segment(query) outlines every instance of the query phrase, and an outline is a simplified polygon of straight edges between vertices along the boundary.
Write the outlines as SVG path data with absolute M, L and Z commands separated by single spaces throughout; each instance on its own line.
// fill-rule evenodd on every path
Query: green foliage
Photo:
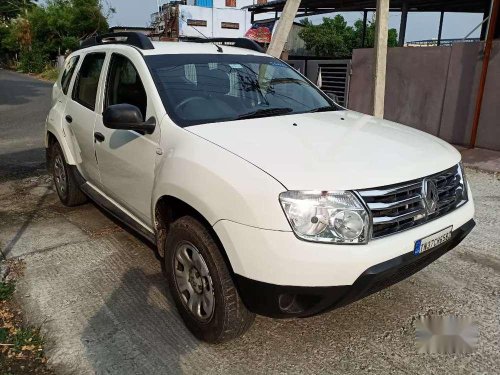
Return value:
M 15 288 L 15 284 L 11 282 L 0 282 L 0 300 L 2 301 L 10 299 L 14 292 Z
M 49 81 L 54 82 L 56 81 L 59 75 L 59 71 L 57 68 L 53 67 L 46 67 L 41 73 L 39 76 L 41 78 Z
M 46 7 L 38 7 L 33 10 L 28 17 L 33 35 L 33 39 L 37 41 L 44 41 L 44 48 L 52 57 L 59 52 L 63 53 L 67 50 L 73 50 L 78 46 L 79 41 L 91 35 L 107 31 L 109 26 L 105 16 L 103 15 L 102 8 L 98 0 L 48 0 Z
M 15 18 L 21 14 L 25 13 L 34 7 L 36 1 L 30 0 L 2 0 L 0 3 L 0 21 L 7 21 Z
M 21 52 L 18 66 L 18 70 L 27 73 L 38 73 L 42 72 L 45 68 L 47 64 L 48 58 L 48 54 L 41 48 L 33 48 L 30 50 L 25 50 Z
M 0 330 L 0 343 L 6 343 L 9 337 L 9 329 L 4 327 L 1 327 Z
M 333 18 L 323 18 L 323 23 L 316 25 L 312 24 L 307 18 L 302 20 L 301 23 L 306 26 L 299 32 L 300 37 L 304 40 L 307 48 L 312 51 L 318 56 L 341 58 L 350 57 L 354 48 L 361 48 L 362 44 L 363 22 L 360 20 L 356 21 L 353 26 L 348 26 L 342 15 L 337 15 Z M 375 22 L 368 22 L 366 33 L 365 47 L 373 47 L 375 34 Z M 398 38 L 396 29 L 389 29 L 388 44 L 390 47 L 397 46 Z
M 23 350 L 23 348 L 31 346 L 39 347 L 39 346 L 43 345 L 43 341 L 41 337 L 38 329 L 28 328 L 21 328 L 16 331 L 15 335 L 11 335 L 11 336 L 9 341 L 13 344 L 13 348 L 15 351 L 19 351 Z M 41 351 L 39 354 L 41 355 Z
M 0 18 L 0 55 L 14 56 L 19 53 L 21 69 L 31 72 L 40 72 L 50 59 L 54 59 L 59 54 L 63 54 L 68 50 L 73 50 L 77 48 L 81 40 L 95 34 L 104 32 L 108 30 L 107 16 L 114 11 L 111 7 L 105 15 L 100 0 L 46 0 L 41 6 L 33 5 L 24 7 L 22 12 L 18 12 L 17 18 Z M 25 0 L 15 0 L 20 3 Z M 42 64 L 41 58 L 46 59 Z M 25 1 L 31 4 L 30 0 Z M 2 10 L 0 6 L 0 16 Z

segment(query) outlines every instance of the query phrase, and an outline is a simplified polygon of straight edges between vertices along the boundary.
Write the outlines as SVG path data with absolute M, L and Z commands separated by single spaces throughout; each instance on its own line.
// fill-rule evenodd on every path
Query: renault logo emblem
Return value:
M 423 197 L 427 214 L 429 215 L 435 212 L 437 208 L 439 197 L 437 188 L 435 182 L 429 179 L 423 179 L 422 189 Z

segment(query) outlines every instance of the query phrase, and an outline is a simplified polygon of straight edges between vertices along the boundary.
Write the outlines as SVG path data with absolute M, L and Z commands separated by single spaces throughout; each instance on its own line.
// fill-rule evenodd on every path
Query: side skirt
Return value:
M 70 166 L 73 173 L 80 186 L 81 190 L 94 202 L 122 223 L 142 237 L 154 245 L 156 245 L 156 239 L 155 234 L 151 232 L 125 212 L 113 203 L 106 197 L 90 185 L 83 177 L 75 166 Z

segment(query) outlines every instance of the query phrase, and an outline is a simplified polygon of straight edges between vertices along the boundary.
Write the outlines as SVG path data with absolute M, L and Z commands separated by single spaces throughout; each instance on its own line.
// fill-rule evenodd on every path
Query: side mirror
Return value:
M 114 104 L 116 105 L 111 105 L 104 110 L 103 115 L 103 125 L 110 129 L 131 130 L 138 131 L 138 132 L 150 134 L 154 131 L 156 125 L 156 121 L 154 117 L 152 117 L 146 121 L 143 121 L 141 112 L 138 107 L 128 104 Z

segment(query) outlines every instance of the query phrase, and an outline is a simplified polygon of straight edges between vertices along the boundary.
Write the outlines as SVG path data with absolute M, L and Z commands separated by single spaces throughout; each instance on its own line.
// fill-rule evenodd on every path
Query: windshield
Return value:
M 308 82 L 295 70 L 278 59 L 264 56 L 208 54 L 206 55 L 183 54 L 179 55 L 165 55 L 145 56 L 146 62 L 150 68 L 159 93 L 169 115 L 178 125 L 183 127 L 198 124 L 299 113 L 334 110 L 338 109 L 328 97 Z

